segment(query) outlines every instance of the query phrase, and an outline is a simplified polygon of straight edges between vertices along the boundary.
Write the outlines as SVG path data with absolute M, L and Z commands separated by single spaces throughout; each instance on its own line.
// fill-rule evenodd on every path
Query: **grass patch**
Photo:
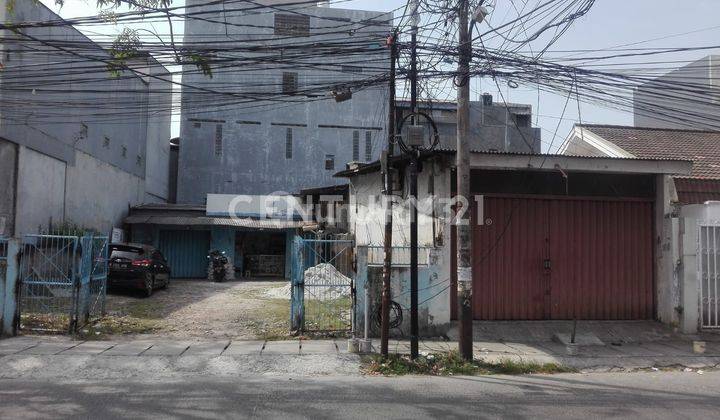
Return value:
M 377 355 L 371 355 L 363 358 L 363 372 L 372 375 L 398 376 L 407 375 L 425 375 L 440 376 L 463 375 L 501 375 L 544 374 L 573 373 L 578 371 L 571 368 L 552 363 L 543 364 L 532 362 L 516 361 L 508 359 L 502 360 L 497 363 L 490 363 L 480 360 L 470 362 L 466 361 L 457 352 L 422 354 L 416 361 L 405 355 L 391 355 L 387 358 Z
M 128 316 L 106 316 L 94 322 L 79 329 L 76 335 L 79 339 L 90 340 L 103 340 L 113 336 L 150 333 L 160 329 L 159 323 L 153 320 L 141 319 Z
M 260 339 L 273 341 L 289 339 L 291 335 L 289 330 L 290 306 L 289 300 L 281 299 L 265 299 L 260 307 L 253 309 L 253 318 L 250 322 L 250 327 L 253 333 Z
M 66 314 L 52 314 L 30 313 L 22 313 L 20 317 L 20 326 L 21 330 L 30 330 L 36 332 L 47 332 L 64 333 L 69 331 L 70 327 L 70 317 Z

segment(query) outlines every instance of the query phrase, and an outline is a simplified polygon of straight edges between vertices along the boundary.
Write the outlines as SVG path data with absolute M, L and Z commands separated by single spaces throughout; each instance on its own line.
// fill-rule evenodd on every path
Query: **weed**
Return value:
M 476 361 L 466 361 L 456 352 L 423 354 L 415 360 L 406 355 L 391 355 L 387 358 L 377 355 L 363 357 L 363 371 L 368 374 L 396 376 L 409 375 L 431 375 L 436 376 L 459 375 L 490 375 L 503 374 L 508 375 L 569 373 L 576 372 L 576 370 L 553 363 L 542 364 L 533 362 L 517 361 L 506 359 L 493 364 L 482 360 Z

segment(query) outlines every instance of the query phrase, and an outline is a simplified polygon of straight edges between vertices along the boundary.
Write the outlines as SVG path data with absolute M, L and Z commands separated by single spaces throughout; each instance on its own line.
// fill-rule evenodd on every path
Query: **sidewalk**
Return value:
M 360 375 L 360 355 L 348 354 L 346 340 L 242 341 L 178 341 L 160 338 L 119 341 L 76 341 L 66 337 L 42 337 L 24 336 L 0 341 L 0 378 L 28 378 L 61 377 L 71 379 L 157 376 L 162 377 L 178 377 L 201 374 L 225 376 L 259 375 Z M 706 354 L 698 355 L 692 352 L 692 342 L 680 340 L 666 340 L 646 343 L 582 347 L 578 356 L 568 356 L 562 344 L 551 342 L 518 343 L 493 341 L 475 342 L 475 357 L 491 363 L 506 360 L 542 363 L 556 363 L 586 372 L 628 371 L 655 368 L 687 368 L 695 370 L 708 370 L 720 367 L 720 341 L 708 342 Z M 420 352 L 433 353 L 457 350 L 457 343 L 426 341 L 420 344 Z M 409 341 L 390 340 L 391 353 L 409 354 Z M 373 342 L 374 352 L 379 350 L 379 340 Z

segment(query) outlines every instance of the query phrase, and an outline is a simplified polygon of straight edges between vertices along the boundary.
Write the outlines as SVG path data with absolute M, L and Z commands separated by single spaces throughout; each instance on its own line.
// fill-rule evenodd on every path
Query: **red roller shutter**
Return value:
M 474 227 L 474 306 L 476 319 L 493 320 L 582 319 L 609 320 L 651 319 L 654 312 L 652 230 L 653 214 L 651 202 L 637 201 L 511 197 L 486 197 L 484 213 L 487 224 Z

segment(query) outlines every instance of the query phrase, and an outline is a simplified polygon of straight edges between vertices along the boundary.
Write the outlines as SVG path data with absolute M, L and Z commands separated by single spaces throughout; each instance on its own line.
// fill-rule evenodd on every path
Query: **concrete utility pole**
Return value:
M 410 333 L 411 345 L 411 358 L 416 359 L 419 355 L 418 283 L 418 212 L 417 205 L 418 197 L 417 193 L 418 161 L 417 153 L 413 149 L 413 155 L 410 160 L 409 171 L 410 195 L 411 199 L 410 244 L 410 256 L 411 274 L 410 278 L 411 300 L 411 329 Z M 418 80 L 417 57 L 417 38 L 419 22 L 419 0 L 413 0 L 412 5 L 411 54 L 411 112 L 416 116 L 418 111 L 417 105 L 418 93 L 417 88 Z M 417 120 L 413 117 L 411 121 L 414 126 Z
M 393 180 L 390 162 L 394 152 L 394 146 L 396 131 L 396 110 L 395 97 L 396 83 L 395 79 L 396 75 L 397 39 L 397 31 L 388 38 L 391 62 L 390 66 L 389 101 L 388 131 L 389 140 L 385 166 L 385 218 L 384 255 L 383 274 L 381 318 L 381 353 L 383 357 L 387 357 L 389 353 L 389 343 L 391 287 L 390 281 L 392 264 L 393 218 L 393 204 L 392 200 L 393 190 Z
M 458 73 L 456 78 L 457 94 L 457 140 L 456 155 L 457 177 L 457 196 L 470 204 L 470 163 L 469 144 L 470 126 L 469 121 L 470 109 L 470 66 L 472 51 L 469 20 L 469 0 L 459 0 L 458 10 L 459 18 L 459 60 Z M 472 266 L 472 227 L 470 223 L 470 209 L 461 208 L 458 204 L 459 216 L 457 220 L 457 287 L 460 323 L 459 334 L 459 351 L 462 357 L 467 360 L 473 360 L 473 330 L 472 283 L 473 279 Z

